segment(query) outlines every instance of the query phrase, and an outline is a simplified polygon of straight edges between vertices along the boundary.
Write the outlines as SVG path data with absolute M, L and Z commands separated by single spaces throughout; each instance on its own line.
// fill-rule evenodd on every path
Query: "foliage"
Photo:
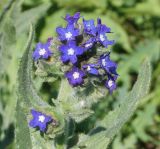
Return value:
M 17 148 L 23 149 L 27 148 L 58 148 L 71 148 L 75 149 L 82 148 L 104 149 L 105 147 L 116 149 L 124 148 L 128 149 L 133 148 L 158 148 L 160 145 L 159 141 L 160 133 L 160 102 L 159 98 L 160 94 L 159 90 L 160 86 L 160 67 L 159 63 L 160 57 L 160 31 L 159 27 L 160 23 L 160 5 L 159 0 L 103 0 L 99 1 L 89 0 L 86 1 L 82 0 L 73 1 L 59 0 L 2 0 L 0 3 L 0 101 L 0 148 L 8 148 L 12 149 Z M 103 23 L 111 27 L 114 33 L 112 38 L 116 39 L 116 43 L 112 50 L 113 59 L 117 61 L 119 66 L 118 70 L 119 76 L 117 91 L 113 95 L 109 95 L 102 89 L 96 90 L 89 87 L 85 90 L 80 91 L 70 87 L 66 81 L 60 79 L 62 74 L 58 72 L 57 67 L 52 67 L 47 63 L 42 62 L 38 65 L 38 69 L 33 67 L 31 55 L 35 46 L 35 42 L 40 41 L 45 42 L 46 39 L 55 35 L 55 28 L 59 25 L 63 24 L 63 19 L 58 19 L 68 13 L 72 14 L 77 11 L 81 11 L 81 15 L 89 19 L 98 17 L 102 18 Z M 30 113 L 30 108 L 35 108 L 51 115 L 59 122 L 59 125 L 49 129 L 46 134 L 41 134 L 40 132 L 28 127 L 28 123 L 31 118 Z M 57 74 L 48 74 L 48 71 L 57 72 Z M 30 27 L 30 23 L 35 25 Z M 36 70 L 36 74 L 32 73 Z M 151 75 L 151 68 L 152 70 L 152 78 Z

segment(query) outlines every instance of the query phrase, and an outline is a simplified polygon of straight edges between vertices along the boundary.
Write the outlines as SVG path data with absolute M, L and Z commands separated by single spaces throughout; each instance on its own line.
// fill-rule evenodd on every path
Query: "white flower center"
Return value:
M 102 42 L 105 41 L 104 35 L 100 34 L 100 39 Z
M 41 115 L 37 118 L 39 118 L 38 121 L 41 121 L 39 122 L 43 123 L 45 119 L 45 116 L 43 115 Z
M 71 32 L 66 32 L 68 33 L 65 33 L 66 38 L 69 39 L 73 36 L 72 35 Z
M 89 66 L 87 66 L 87 71 L 90 71 L 91 69 L 91 67 Z
M 85 45 L 86 48 L 92 46 L 92 43 L 90 43 L 88 44 Z
M 83 107 L 85 106 L 85 101 L 83 100 L 80 102 L 80 106 Z
M 105 66 L 106 66 L 106 63 L 105 59 L 102 59 L 102 65 Z
M 91 26 L 92 25 L 88 24 L 86 26 L 87 30 L 90 30 Z
M 79 72 L 74 72 L 73 74 L 73 78 L 76 79 L 78 79 L 80 76 Z
M 108 86 L 111 87 L 113 86 L 113 81 L 111 80 L 108 81 Z
M 39 55 L 42 56 L 46 53 L 46 50 L 44 48 L 39 50 Z
M 68 49 L 68 55 L 74 55 L 74 50 L 75 49 L 72 48 Z
M 90 27 L 90 24 L 86 24 L 87 27 Z

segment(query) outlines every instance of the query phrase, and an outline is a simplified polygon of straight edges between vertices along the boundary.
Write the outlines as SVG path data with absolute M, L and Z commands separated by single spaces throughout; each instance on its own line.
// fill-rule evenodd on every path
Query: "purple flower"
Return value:
M 96 42 L 96 38 L 92 37 L 90 39 L 86 41 L 87 42 L 83 44 L 85 51 L 86 51 L 94 46 L 95 42 Z
M 67 40 L 67 41 L 71 40 L 75 40 L 75 37 L 79 35 L 79 30 L 74 28 L 74 26 L 72 25 L 68 25 L 66 28 L 58 27 L 56 29 L 57 34 L 58 32 L 59 38 L 62 42 L 63 41 Z
M 69 25 L 76 23 L 77 23 L 78 19 L 79 21 L 80 16 L 80 12 L 76 12 L 73 16 L 71 16 L 68 14 L 66 15 L 64 19 L 68 22 Z
M 105 25 L 101 24 L 101 20 L 99 17 L 97 20 L 97 31 L 98 33 L 97 38 L 97 42 L 100 42 L 103 46 L 107 48 L 109 44 L 110 45 L 113 45 L 115 43 L 114 40 L 108 40 L 106 34 L 107 33 L 111 33 L 111 29 Z
M 106 34 L 105 36 L 105 31 L 104 33 L 101 29 L 98 33 L 97 38 L 97 42 L 100 42 L 103 46 L 107 48 L 109 44 L 110 45 L 113 45 L 115 43 L 114 40 L 108 40 Z
M 118 75 L 116 71 L 117 67 L 117 64 L 111 60 L 110 59 L 110 53 L 107 53 L 107 54 L 100 56 L 99 63 L 101 67 L 105 70 L 106 70 L 107 73 L 111 75 L 116 75 L 117 76 Z
M 96 36 L 97 30 L 94 24 L 94 20 L 93 19 L 89 20 L 84 20 L 83 18 L 84 32 L 91 35 Z
M 85 73 L 81 70 L 76 67 L 73 67 L 72 70 L 66 73 L 65 76 L 68 80 L 69 82 L 72 86 L 76 86 L 80 85 L 84 83 L 83 77 L 85 76 Z
M 108 76 L 108 80 L 106 80 L 105 85 L 105 86 L 109 91 L 111 95 L 113 91 L 114 90 L 117 88 L 116 82 L 115 82 L 117 78 L 116 76 L 114 77 Z
M 48 123 L 53 121 L 52 117 L 37 111 L 33 109 L 32 108 L 31 113 L 33 117 L 33 119 L 29 122 L 29 126 L 35 128 L 35 127 L 39 127 L 40 131 L 45 132 L 47 127 L 47 125 Z
M 41 58 L 46 59 L 48 59 L 52 54 L 52 52 L 50 50 L 50 42 L 48 42 L 44 44 L 43 45 L 40 41 L 36 46 L 35 51 L 34 50 L 32 57 L 35 59 L 33 60 L 37 60 Z
M 87 64 L 82 66 L 84 67 L 82 68 L 86 69 L 86 70 L 89 74 L 98 75 L 99 73 L 96 67 L 98 65 L 94 64 Z
M 69 61 L 73 64 L 75 64 L 77 61 L 77 56 L 82 55 L 84 51 L 85 50 L 81 47 L 76 46 L 76 43 L 74 41 L 70 41 L 66 44 L 68 45 L 63 45 L 59 47 L 59 51 L 60 50 L 62 55 L 61 56 L 62 63 L 63 62 L 65 63 Z
M 105 25 L 101 23 L 101 19 L 99 18 L 97 18 L 97 31 L 103 30 L 105 33 L 111 33 L 111 29 Z

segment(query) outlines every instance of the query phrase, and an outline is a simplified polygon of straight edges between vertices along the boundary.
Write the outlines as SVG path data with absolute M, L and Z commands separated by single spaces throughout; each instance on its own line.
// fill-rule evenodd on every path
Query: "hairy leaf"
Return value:
M 59 91 L 58 98 L 59 104 L 61 108 L 66 114 L 72 118 L 78 123 L 82 122 L 84 120 L 89 117 L 94 113 L 92 109 L 91 109 L 94 103 L 95 104 L 101 100 L 101 98 L 105 97 L 107 94 L 107 92 L 105 88 L 100 88 L 102 87 L 96 88 L 92 85 L 94 84 L 89 83 L 83 88 L 78 87 L 76 88 L 72 87 L 67 80 L 68 79 L 62 79 Z M 54 103 L 54 100 L 53 101 Z
M 94 136 L 98 135 L 98 132 L 101 133 L 105 133 L 105 137 L 110 141 L 112 140 L 114 136 L 118 133 L 121 128 L 129 119 L 133 114 L 138 105 L 140 99 L 142 99 L 148 92 L 150 86 L 151 76 L 151 67 L 149 62 L 147 58 L 140 69 L 141 70 L 139 74 L 138 79 L 133 88 L 131 92 L 125 98 L 125 99 L 121 105 L 104 117 L 105 118 L 98 123 L 97 124 L 96 128 L 91 131 L 86 139 L 79 143 L 79 144 L 83 143 L 82 144 L 86 145 L 86 148 L 90 146 L 91 145 L 87 146 L 86 141 L 91 140 L 89 139 L 90 137 L 88 136 Z M 98 130 L 98 128 L 103 128 L 100 132 Z M 96 138 L 99 139 L 99 136 Z
M 18 33 L 22 33 L 24 31 L 29 27 L 30 23 L 35 23 L 45 12 L 46 14 L 46 12 L 50 6 L 50 3 L 46 3 L 48 4 L 43 4 L 34 8 L 31 9 L 23 12 L 24 13 L 19 14 L 21 15 L 17 17 L 16 26 L 18 26 L 17 31 Z
M 124 59 L 119 63 L 118 72 L 121 76 L 126 76 L 124 77 L 120 77 L 120 81 L 121 79 L 124 83 L 124 86 L 128 89 L 130 85 L 129 74 L 130 71 L 136 72 L 138 73 L 139 68 L 142 61 L 145 57 L 147 57 L 154 63 L 158 62 L 158 61 L 160 57 L 160 41 L 158 40 L 151 39 L 140 42 L 136 47 L 135 52 L 130 55 L 126 55 L 122 57 Z
M 22 98 L 25 103 L 26 104 L 31 106 L 31 102 L 35 102 L 40 104 L 41 105 L 45 105 L 45 104 L 40 98 L 37 94 L 35 90 L 31 79 L 32 73 L 31 74 L 32 70 L 32 64 L 33 64 L 32 60 L 31 56 L 32 58 L 32 48 L 31 44 L 33 40 L 34 36 L 34 32 L 32 31 L 31 30 L 28 42 L 25 53 L 24 54 L 21 60 L 21 62 L 18 74 L 19 75 L 18 80 L 18 84 L 19 84 L 18 88 L 19 94 L 19 98 Z
M 16 139 L 16 148 L 19 149 L 28 149 L 28 148 L 32 149 L 32 145 L 30 136 L 30 132 L 29 129 L 26 115 L 24 113 L 24 109 L 21 107 L 20 102 L 20 101 L 17 102 L 16 115 L 16 127 L 15 131 Z

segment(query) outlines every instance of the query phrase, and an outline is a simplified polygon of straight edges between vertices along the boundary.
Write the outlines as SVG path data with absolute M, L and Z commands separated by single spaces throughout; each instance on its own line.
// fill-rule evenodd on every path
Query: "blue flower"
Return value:
M 66 28 L 58 27 L 56 29 L 57 34 L 58 32 L 59 38 L 62 42 L 63 41 L 67 40 L 67 41 L 71 40 L 75 40 L 75 37 L 79 35 L 79 30 L 73 27 L 75 26 L 72 25 L 68 25 Z
M 94 20 L 93 19 L 89 20 L 87 20 L 83 19 L 84 31 L 86 33 L 90 35 L 96 36 L 97 30 L 94 24 Z
M 101 23 L 101 19 L 99 18 L 97 18 L 97 31 L 102 30 L 106 33 L 111 33 L 111 29 L 105 25 Z
M 50 42 L 48 42 L 44 44 L 43 45 L 40 41 L 36 46 L 35 51 L 34 50 L 32 57 L 35 59 L 33 60 L 37 60 L 41 58 L 46 59 L 48 59 L 52 54 L 52 52 L 50 50 Z
M 111 33 L 111 29 L 105 25 L 101 24 L 101 20 L 99 17 L 97 20 L 97 31 L 98 33 L 97 38 L 97 42 L 100 42 L 103 46 L 107 48 L 109 44 L 110 45 L 113 45 L 115 43 L 114 40 L 108 40 L 107 35 L 106 37 L 106 33 Z
M 32 108 L 31 113 L 33 117 L 33 119 L 29 122 L 29 126 L 35 128 L 35 127 L 39 127 L 40 131 L 45 132 L 48 124 L 49 123 L 53 121 L 52 117 L 37 111 L 33 109 Z
M 105 85 L 105 86 L 109 91 L 111 95 L 112 93 L 117 87 L 116 82 L 115 82 L 117 78 L 117 76 L 113 77 L 109 75 L 108 78 L 108 80 L 106 80 Z
M 105 32 L 102 30 L 101 29 L 98 33 L 97 38 L 97 42 L 100 42 L 103 46 L 107 48 L 109 44 L 110 45 L 113 45 L 115 43 L 114 40 L 108 40 L 106 34 L 105 36 Z
M 110 60 L 110 53 L 106 53 L 108 54 L 101 55 L 99 61 L 100 66 L 105 70 L 106 70 L 107 73 L 111 75 L 116 75 L 117 76 L 118 75 L 116 71 L 117 67 L 117 65 L 114 61 Z
M 71 16 L 68 14 L 66 15 L 64 19 L 68 22 L 68 26 L 69 25 L 76 23 L 77 23 L 78 19 L 79 21 L 80 16 L 80 12 L 76 12 L 73 16 Z
M 81 70 L 76 67 L 73 67 L 72 70 L 66 73 L 65 76 L 68 80 L 69 82 L 72 86 L 76 86 L 80 85 L 84 83 L 83 77 L 85 76 L 85 73 Z
M 86 70 L 89 74 L 98 75 L 99 73 L 96 67 L 98 65 L 94 64 L 87 64 L 82 66 L 85 70 L 86 68 Z
M 86 51 L 94 46 L 95 42 L 96 42 L 96 38 L 92 37 L 84 43 L 83 46 L 85 50 Z
M 82 55 L 84 51 L 85 50 L 81 47 L 76 46 L 76 43 L 74 41 L 70 41 L 66 44 L 68 45 L 63 45 L 59 47 L 59 51 L 60 50 L 62 55 L 61 56 L 62 63 L 63 62 L 65 63 L 69 61 L 73 64 L 75 64 L 77 61 L 77 56 Z

